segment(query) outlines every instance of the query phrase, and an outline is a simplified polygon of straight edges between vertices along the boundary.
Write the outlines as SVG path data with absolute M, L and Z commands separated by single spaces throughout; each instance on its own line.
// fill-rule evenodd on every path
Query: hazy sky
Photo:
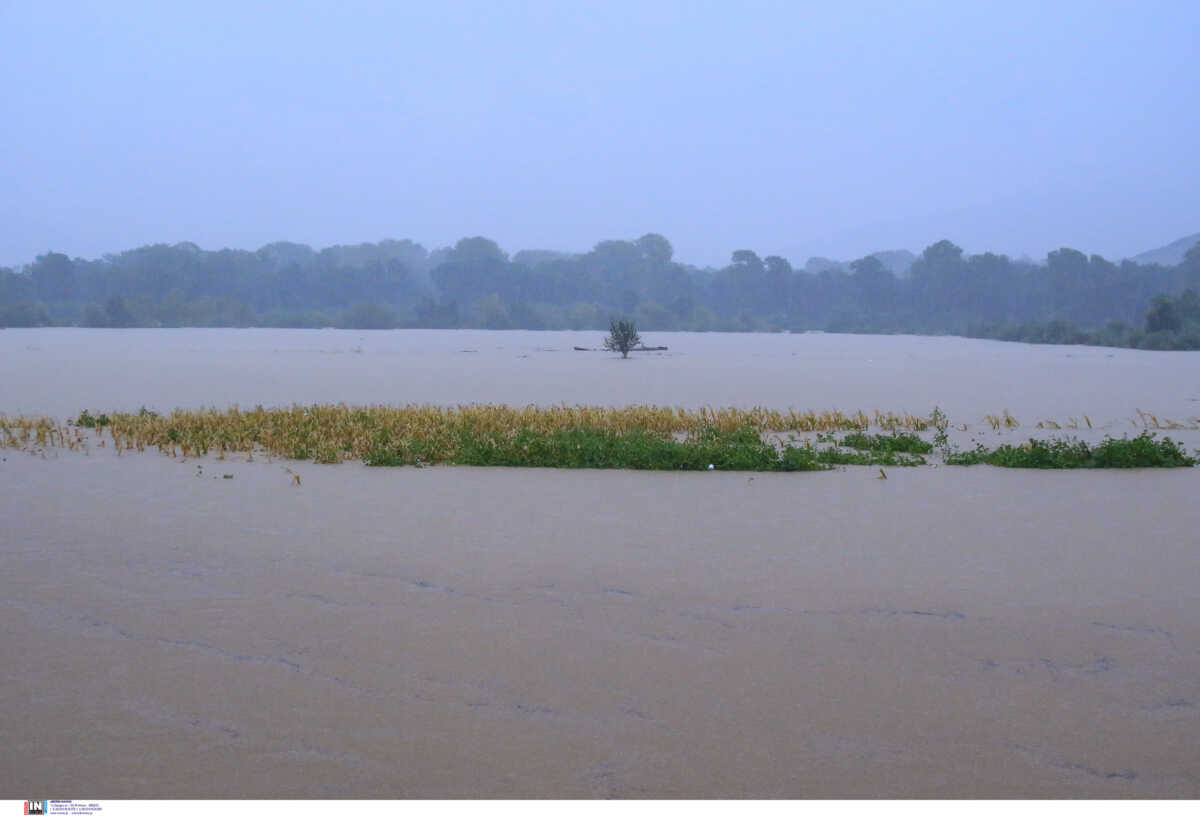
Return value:
M 740 247 L 801 262 L 812 254 L 850 259 L 886 247 L 920 248 L 946 236 L 968 249 L 1033 255 L 1066 245 L 1118 259 L 1200 230 L 1200 72 L 1195 61 L 1200 2 L 753 2 L 560 1 L 296 2 L 0 2 L 0 263 L 21 264 L 50 249 L 89 258 L 147 243 L 191 240 L 206 248 L 254 248 L 281 238 L 318 245 L 410 237 L 432 248 L 475 233 L 495 238 L 505 249 L 544 248 L 583 251 L 602 239 L 663 233 L 681 261 L 718 264 Z

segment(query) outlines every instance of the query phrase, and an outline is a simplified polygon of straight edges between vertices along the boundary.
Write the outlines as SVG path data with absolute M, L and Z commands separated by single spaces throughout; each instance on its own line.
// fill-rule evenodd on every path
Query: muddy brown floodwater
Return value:
M 264 460 L 174 460 L 153 452 L 121 455 L 95 445 L 86 453 L 0 451 L 0 796 L 17 799 L 37 790 L 59 798 L 222 797 L 1200 797 L 1200 547 L 1195 506 L 1200 470 L 1061 472 L 936 467 L 787 474 L 518 470 L 450 467 L 388 469 Z M 657 403 L 922 411 L 936 404 L 976 434 L 983 415 L 1008 409 L 1023 422 L 1086 416 L 1120 436 L 1139 408 L 1183 424 L 1200 413 L 1200 354 L 1010 345 L 943 338 L 661 335 L 671 353 L 622 363 L 564 349 L 599 340 L 592 334 L 5 330 L 0 333 L 0 411 L 70 416 L 79 411 L 308 401 Z M 1167 432 L 1196 448 L 1200 431 Z

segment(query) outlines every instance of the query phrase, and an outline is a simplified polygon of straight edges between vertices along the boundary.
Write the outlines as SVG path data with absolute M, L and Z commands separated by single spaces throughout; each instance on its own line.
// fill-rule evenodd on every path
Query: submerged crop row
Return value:
M 930 427 L 930 419 L 909 414 L 775 411 L 763 408 L 686 409 L 652 406 L 617 407 L 472 405 L 451 407 L 422 405 L 353 407 L 344 405 L 315 405 L 284 408 L 241 410 L 176 411 L 166 416 L 151 412 L 100 414 L 81 413 L 75 424 L 106 429 L 116 444 L 129 448 L 154 447 L 186 456 L 262 450 L 272 455 L 329 462 L 364 458 L 382 445 L 417 448 L 428 461 L 455 461 L 463 438 L 501 438 L 522 432 L 542 434 L 581 431 L 621 434 L 642 433 L 664 439 L 707 431 L 732 433 L 749 427 L 757 433 L 864 431 L 873 426 L 888 431 L 921 431 Z
M 926 464 L 925 456 L 937 449 L 946 464 L 1036 468 L 1121 467 L 1181 467 L 1197 463 L 1180 444 L 1147 431 L 1132 439 L 1107 439 L 1091 447 L 1079 440 L 1031 440 L 1024 444 L 960 451 L 948 442 L 946 416 L 936 409 L 929 418 L 889 413 L 783 413 L 760 408 L 691 411 L 650 406 L 615 408 L 574 406 L 512 408 L 504 405 L 372 407 L 317 405 L 275 409 L 178 411 L 165 416 L 144 409 L 136 413 L 83 413 L 66 426 L 44 417 L 0 417 L 0 444 L 10 447 L 59 447 L 88 449 L 98 433 L 100 446 L 112 445 L 118 452 L 156 448 L 165 455 L 186 457 L 240 453 L 331 463 L 352 459 L 375 465 L 459 464 L 533 467 L 775 471 L 820 470 L 840 465 L 908 466 Z M 817 430 L 816 440 L 782 435 Z M 932 441 L 923 440 L 917 432 L 932 430 Z M 869 434 L 871 425 L 889 432 Z

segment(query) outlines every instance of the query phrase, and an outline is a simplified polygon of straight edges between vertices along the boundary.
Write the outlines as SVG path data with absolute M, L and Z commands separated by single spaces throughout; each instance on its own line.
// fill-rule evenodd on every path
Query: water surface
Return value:
M 1199 797 L 1200 787 L 1200 550 L 1194 509 L 1200 471 L 1042 472 L 936 467 L 785 474 L 522 470 L 450 467 L 385 469 L 239 458 L 186 460 L 93 447 L 86 453 L 0 451 L 0 651 L 11 658 L 0 664 L 0 795 L 13 800 L 37 789 L 65 797 Z M 600 345 L 600 333 L 52 330 L 0 331 L 0 411 L 68 417 L 89 410 L 307 403 L 626 403 L 927 412 L 936 404 L 979 436 L 985 415 L 1008 409 L 1024 423 L 1011 440 L 1042 418 L 1086 417 L 1113 433 L 1135 429 L 1138 408 L 1184 422 L 1200 413 L 1200 354 L 1021 345 L 945 338 L 808 335 L 648 335 L 671 350 L 624 360 L 571 347 Z M 1198 432 L 1171 431 L 1193 447 Z
M 927 414 L 937 404 L 957 422 L 974 423 L 1007 409 L 1028 425 L 1044 418 L 1089 417 L 1096 423 L 1125 420 L 1140 409 L 1176 419 L 1200 416 L 1200 352 L 1156 352 L 1076 346 L 1031 345 L 947 337 L 787 334 L 647 333 L 646 342 L 669 347 L 666 353 L 635 353 L 628 361 L 610 353 L 573 351 L 573 346 L 601 347 L 602 332 L 362 331 L 245 329 L 90 330 L 58 329 L 0 330 L 0 411 L 75 416 L 80 409 L 123 410 L 272 405 L 321 402 L 378 403 L 655 404 L 695 408 L 703 405 L 812 410 L 888 410 Z

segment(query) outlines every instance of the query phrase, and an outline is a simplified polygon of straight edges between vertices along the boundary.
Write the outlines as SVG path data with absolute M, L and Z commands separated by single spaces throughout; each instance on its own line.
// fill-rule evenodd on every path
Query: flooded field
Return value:
M 517 470 L 446 467 L 387 469 L 235 458 L 180 460 L 93 447 L 88 453 L 0 451 L 0 647 L 9 658 L 0 669 L 0 793 L 12 799 L 39 790 L 56 797 L 1200 797 L 1200 544 L 1194 508 L 1200 470 L 1051 472 L 937 467 L 788 474 Z M 101 330 L 0 330 L 0 412 L 71 417 L 81 411 L 322 402 L 373 403 L 649 404 L 927 412 L 938 404 L 967 439 L 1017 441 L 1040 421 L 1074 422 L 1083 438 L 1138 432 L 1151 413 L 1190 449 L 1200 446 L 1200 354 L 1023 345 L 946 338 L 646 333 L 670 350 L 625 361 L 572 348 L 600 346 L 601 333 Z M 983 418 L 1009 410 L 1022 426 L 996 433 Z
M 0 332 L 0 412 L 75 416 L 81 409 L 122 410 L 242 406 L 324 402 L 375 403 L 642 404 L 854 411 L 875 409 L 926 414 L 937 404 L 957 423 L 975 423 L 1007 409 L 1028 427 L 1040 420 L 1090 416 L 1093 422 L 1125 421 L 1140 409 L 1173 418 L 1200 417 L 1200 352 L 1159 352 L 1079 346 L 1043 346 L 943 337 L 836 335 L 646 333 L 647 344 L 668 346 L 667 352 L 637 353 L 624 362 L 616 354 L 577 352 L 574 347 L 600 348 L 602 332 L 245 330 L 170 329 L 164 330 L 9 329 Z

